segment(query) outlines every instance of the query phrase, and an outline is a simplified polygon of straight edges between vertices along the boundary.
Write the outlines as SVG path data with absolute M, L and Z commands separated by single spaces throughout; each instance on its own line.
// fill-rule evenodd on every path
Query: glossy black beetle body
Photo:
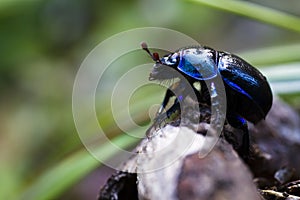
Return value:
M 247 123 L 243 118 L 255 124 L 265 118 L 272 105 L 272 93 L 269 85 L 265 77 L 255 68 L 238 56 L 228 53 L 215 50 L 211 48 L 203 46 L 188 47 L 182 48 L 161 58 L 160 59 L 157 53 L 151 54 L 148 49 L 144 42 L 142 46 L 151 56 L 156 63 L 154 66 L 149 78 L 151 80 L 162 80 L 174 78 L 175 74 L 165 72 L 170 67 L 181 73 L 192 85 L 195 82 L 200 82 L 202 96 L 207 90 L 204 80 L 213 80 L 219 72 L 224 83 L 227 99 L 227 120 L 232 126 L 243 129 L 246 133 L 247 137 L 244 142 L 248 149 L 249 144 Z M 169 100 L 172 95 L 168 90 L 159 113 L 162 112 Z

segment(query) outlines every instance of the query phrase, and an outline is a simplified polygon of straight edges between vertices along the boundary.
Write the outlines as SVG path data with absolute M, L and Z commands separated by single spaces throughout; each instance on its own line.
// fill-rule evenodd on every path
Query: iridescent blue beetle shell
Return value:
M 224 52 L 220 52 L 208 47 L 202 46 L 197 46 L 195 47 L 188 47 L 180 49 L 161 58 L 157 62 L 150 75 L 150 80 L 174 78 L 175 74 L 169 73 L 163 68 L 167 67 L 171 67 L 181 73 L 192 82 L 200 81 L 201 82 L 208 79 L 216 78 L 218 70 L 222 78 L 225 86 L 229 111 L 236 113 L 255 124 L 262 119 L 264 119 L 271 107 L 273 98 L 270 87 L 265 77 L 255 68 L 238 56 Z

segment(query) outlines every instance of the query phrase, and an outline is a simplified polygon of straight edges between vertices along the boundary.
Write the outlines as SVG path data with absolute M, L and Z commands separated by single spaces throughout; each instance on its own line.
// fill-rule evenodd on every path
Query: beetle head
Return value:
M 216 58 L 216 54 L 214 50 L 210 48 L 201 46 L 191 47 L 182 48 L 175 52 L 167 55 L 160 58 L 159 57 L 158 53 L 151 54 L 146 44 L 144 41 L 141 45 L 143 49 L 147 52 L 156 63 L 153 68 L 150 74 L 149 80 L 162 80 L 174 78 L 178 77 L 178 72 L 184 75 L 187 79 L 201 80 L 205 80 L 214 78 L 217 75 L 218 69 Z
M 148 45 L 144 42 L 142 42 L 141 45 L 144 51 L 145 50 L 155 62 L 155 65 L 154 65 L 149 77 L 149 79 L 150 81 L 155 80 L 163 80 L 170 79 L 174 78 L 178 76 L 177 67 L 179 59 L 178 54 L 176 53 L 172 53 L 165 56 L 161 58 L 159 58 L 159 54 L 157 52 L 151 53 L 147 46 Z M 172 69 L 173 67 L 173 71 Z

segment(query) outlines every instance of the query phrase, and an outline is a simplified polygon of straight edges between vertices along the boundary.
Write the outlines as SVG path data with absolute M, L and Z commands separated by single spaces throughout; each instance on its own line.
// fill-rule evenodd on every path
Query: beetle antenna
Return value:
M 141 42 L 141 45 L 142 49 L 146 51 L 155 62 L 160 63 L 159 54 L 156 52 L 155 52 L 152 54 L 149 49 L 147 44 L 145 43 L 147 42 Z

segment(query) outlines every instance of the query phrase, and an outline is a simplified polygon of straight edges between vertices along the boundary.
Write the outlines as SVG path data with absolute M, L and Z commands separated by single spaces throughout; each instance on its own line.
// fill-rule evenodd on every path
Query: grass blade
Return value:
M 88 153 L 87 149 L 82 149 L 84 150 L 79 151 L 55 166 L 44 173 L 31 185 L 27 188 L 25 190 L 19 199 L 38 199 L 40 200 L 55 199 L 62 193 L 65 191 L 94 169 L 101 165 L 101 163 Z M 113 143 L 123 149 L 128 148 L 136 142 L 136 138 L 132 138 L 125 134 L 123 134 L 112 140 Z M 112 158 L 117 152 L 114 151 L 109 144 L 104 144 L 99 147 L 99 152 L 106 156 L 107 159 Z
M 269 24 L 273 25 L 300 33 L 300 18 L 296 16 L 270 8 L 246 1 L 228 0 L 189 0 L 189 1 L 201 4 L 217 9 L 223 10 L 228 12 L 233 13 L 260 21 Z

